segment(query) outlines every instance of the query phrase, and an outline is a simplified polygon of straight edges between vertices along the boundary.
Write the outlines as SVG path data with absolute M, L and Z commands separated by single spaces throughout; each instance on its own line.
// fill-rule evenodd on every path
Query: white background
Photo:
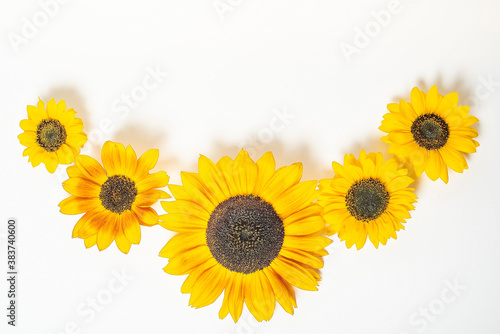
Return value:
M 66 0 L 65 4 L 48 0 L 2 1 L 0 7 L 1 208 L 0 261 L 6 266 L 6 223 L 9 216 L 18 219 L 18 327 L 6 326 L 7 280 L 0 280 L 1 333 L 389 333 L 499 333 L 500 265 L 498 195 L 500 75 L 499 66 L 500 1 L 492 0 L 443 0 L 358 1 L 224 0 L 217 2 L 227 10 L 219 13 L 212 0 L 196 1 Z M 451 171 L 449 184 L 421 177 L 416 184 L 419 200 L 405 229 L 378 250 L 369 243 L 360 251 L 348 249 L 336 239 L 328 249 L 319 292 L 297 291 L 298 308 L 292 317 L 278 306 L 271 321 L 261 324 L 254 322 L 246 307 L 239 323 L 217 319 L 222 300 L 199 310 L 188 307 L 189 296 L 179 292 L 185 277 L 166 275 L 162 269 L 168 261 L 156 255 L 173 234 L 158 226 L 142 229 L 142 241 L 125 256 L 113 245 L 104 251 L 84 248 L 83 241 L 70 236 L 78 217 L 60 214 L 58 203 L 67 196 L 60 183 L 66 178 L 64 165 L 51 176 L 42 165 L 32 169 L 18 140 L 19 122 L 27 117 L 26 105 L 36 105 L 38 98 L 62 100 L 77 111 L 91 140 L 86 144 L 86 153 L 99 159 L 101 144 L 108 139 L 132 145 L 139 155 L 151 148 L 160 148 L 160 160 L 154 171 L 166 170 L 173 184 L 180 184 L 180 171 L 196 171 L 199 153 L 215 161 L 224 155 L 234 157 L 243 146 L 256 158 L 272 149 L 279 167 L 299 161 L 304 162 L 304 180 L 332 177 L 331 161 L 341 161 L 345 153 L 359 154 L 360 149 L 388 152 L 378 129 L 388 103 L 408 98 L 414 85 L 426 91 L 436 83 L 440 93 L 459 92 L 461 104 L 472 105 L 471 113 L 479 118 L 478 153 L 468 156 L 470 169 L 459 175 Z M 129 107 L 120 99 L 132 94 L 140 98 Z M 115 280 L 115 272 L 134 277 L 123 284 Z M 348 57 L 341 49 L 348 44 L 357 51 Z M 161 71 L 158 82 L 148 79 L 150 71 Z M 94 299 L 102 300 L 96 312 L 88 304 Z M 140 88 L 147 78 L 150 91 Z M 459 285 L 454 293 L 448 285 Z M 361 36 L 366 29 L 371 37 Z M 276 117 L 289 113 L 285 120 Z

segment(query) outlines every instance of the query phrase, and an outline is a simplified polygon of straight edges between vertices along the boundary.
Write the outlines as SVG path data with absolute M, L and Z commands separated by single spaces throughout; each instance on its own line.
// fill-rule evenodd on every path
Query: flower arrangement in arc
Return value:
M 470 126 L 479 121 L 478 119 L 468 114 L 470 108 L 466 106 L 458 106 L 458 93 L 451 93 L 444 96 L 438 93 L 437 87 L 433 86 L 427 94 L 415 87 L 411 92 L 411 104 L 401 100 L 399 104 L 393 103 L 388 105 L 389 113 L 385 114 L 380 129 L 389 134 L 381 139 L 390 144 L 389 152 L 410 162 L 414 166 L 417 177 L 421 175 L 424 171 L 431 180 L 436 180 L 440 177 L 446 184 L 448 181 L 448 167 L 461 174 L 468 166 L 462 153 L 474 153 L 479 144 L 474 138 L 478 136 L 478 131 Z
M 182 293 L 191 293 L 190 305 L 197 308 L 212 304 L 224 291 L 224 297 L 218 317 L 223 318 L 230 314 L 235 322 L 240 318 L 244 303 L 258 321 L 271 319 L 277 301 L 287 313 L 293 314 L 296 303 L 293 286 L 306 290 L 316 290 L 320 276 L 317 270 L 323 267 L 322 256 L 329 254 L 324 248 L 332 241 L 324 236 L 326 229 L 321 213 L 322 208 L 314 202 L 317 196 L 317 181 L 300 182 L 303 164 L 299 163 L 277 169 L 271 152 L 266 153 L 255 163 L 246 151 L 242 150 L 234 160 L 226 156 L 222 158 L 215 164 L 203 155 L 199 159 L 199 173 L 181 172 L 183 186 L 168 185 L 176 201 L 161 202 L 167 214 L 160 216 L 160 225 L 178 233 L 172 237 L 161 251 L 160 256 L 170 259 L 164 270 L 172 275 L 188 275 L 181 289 Z
M 81 119 L 75 117 L 75 111 L 71 108 L 66 110 L 66 104 L 63 99 L 57 103 L 53 99 L 48 102 L 46 108 L 43 101 L 39 99 L 37 106 L 27 106 L 28 118 L 21 121 L 19 126 L 25 131 L 18 136 L 21 144 L 27 147 L 23 152 L 23 156 L 29 156 L 29 160 L 34 168 L 43 162 L 48 172 L 54 173 L 59 164 L 69 164 L 73 162 L 87 140 L 87 136 L 83 131 L 83 123 Z
M 141 237 L 141 231 L 140 226 L 152 226 L 158 224 L 158 214 L 151 206 L 160 199 L 166 199 L 170 197 L 166 192 L 157 188 L 165 187 L 168 183 L 169 178 L 164 171 L 150 173 L 156 164 L 160 153 L 157 149 L 148 150 L 138 160 L 135 152 L 130 145 L 125 148 L 122 144 L 107 141 L 102 148 L 101 154 L 102 166 L 92 157 L 81 155 L 76 158 L 76 164 L 67 168 L 69 179 L 63 183 L 64 189 L 72 195 L 59 203 L 61 213 L 72 215 L 86 213 L 77 221 L 72 234 L 73 238 L 82 238 L 87 248 L 97 245 L 100 251 L 106 249 L 114 240 L 118 248 L 124 253 L 128 253 L 132 244 L 139 244 Z
M 323 215 L 328 227 L 329 235 L 337 234 L 341 241 L 345 241 L 348 248 L 355 244 L 358 250 L 363 247 L 368 237 L 377 249 L 380 243 L 385 244 L 389 238 L 397 238 L 396 232 L 404 228 L 405 219 L 410 218 L 409 210 L 414 210 L 413 204 L 417 198 L 412 189 L 408 187 L 414 180 L 407 175 L 407 169 L 401 167 L 393 157 L 385 161 L 381 153 L 368 153 L 362 150 L 357 160 L 353 154 L 345 154 L 343 166 L 336 162 L 332 163 L 335 174 L 334 179 L 325 179 L 320 181 L 319 186 L 320 192 L 318 203 L 324 208 Z

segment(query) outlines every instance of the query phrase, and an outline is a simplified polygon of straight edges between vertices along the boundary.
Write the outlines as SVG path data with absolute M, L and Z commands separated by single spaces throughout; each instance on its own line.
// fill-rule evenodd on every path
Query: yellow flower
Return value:
M 235 322 L 240 318 L 244 302 L 257 321 L 271 319 L 277 301 L 287 313 L 293 314 L 296 304 L 293 286 L 306 290 L 316 290 L 320 277 L 317 270 L 323 267 L 322 256 L 328 254 L 323 248 L 332 242 L 325 236 L 325 223 L 321 216 L 321 207 L 315 203 L 317 181 L 299 182 L 302 175 L 302 164 L 298 163 L 275 170 L 275 161 L 271 152 L 266 153 L 255 163 L 243 149 L 234 160 L 224 157 L 216 164 L 202 155 L 199 160 L 199 173 L 181 172 L 183 186 L 168 185 L 176 201 L 161 203 L 168 214 L 160 216 L 160 225 L 177 233 L 160 252 L 160 256 L 170 259 L 164 270 L 173 275 L 188 275 L 181 289 L 181 293 L 191 293 L 190 306 L 197 308 L 209 305 L 224 291 L 224 297 L 219 315 L 222 320 L 230 313 Z
M 389 153 L 400 157 L 408 161 L 414 166 L 416 175 L 419 176 L 425 171 L 431 180 L 436 180 L 440 177 L 446 184 L 448 181 L 448 166 L 453 170 L 459 173 L 468 168 L 467 162 L 461 153 L 474 153 L 479 143 L 473 139 L 478 136 L 478 132 L 470 126 L 479 121 L 476 117 L 468 115 L 469 107 L 465 106 L 458 106 L 458 93 L 451 93 L 445 96 L 439 95 L 437 89 L 434 85 L 427 94 L 415 87 L 411 92 L 411 104 L 401 100 L 399 104 L 395 103 L 387 105 L 390 112 L 386 114 L 379 129 L 389 134 L 381 139 L 390 144 Z
M 364 246 L 368 236 L 377 249 L 380 241 L 384 246 L 389 238 L 397 238 L 396 232 L 405 227 L 400 222 L 405 223 L 405 218 L 410 218 L 409 210 L 414 210 L 413 204 L 417 198 L 412 189 L 407 187 L 415 180 L 407 176 L 407 170 L 399 167 L 394 157 L 384 162 L 381 153 L 367 153 L 362 149 L 358 160 L 353 154 L 344 156 L 344 167 L 337 162 L 333 162 L 334 178 L 321 180 L 319 185 L 320 193 L 317 203 L 324 207 L 323 215 L 328 227 L 329 235 L 337 233 L 341 241 L 345 241 L 348 248 L 355 244 L 358 250 Z
M 82 132 L 83 127 L 83 123 L 81 119 L 75 117 L 75 111 L 71 108 L 66 110 L 66 105 L 64 100 L 59 101 L 57 105 L 54 99 L 48 101 L 46 110 L 43 101 L 39 99 L 37 107 L 33 106 L 27 106 L 28 118 L 21 121 L 20 126 L 25 132 L 20 134 L 18 138 L 21 144 L 27 147 L 23 152 L 23 156 L 29 156 L 29 162 L 31 162 L 33 167 L 38 166 L 42 161 L 50 173 L 54 173 L 59 164 L 69 164 L 73 162 L 83 146 L 87 139 L 86 134 Z
M 94 159 L 88 156 L 81 155 L 76 158 L 76 164 L 67 168 L 69 179 L 63 183 L 64 189 L 72 195 L 59 204 L 61 212 L 65 214 L 78 214 L 85 213 L 75 225 L 72 236 L 85 239 L 85 246 L 89 248 L 96 244 L 100 251 L 104 250 L 115 240 L 117 247 L 124 253 L 128 253 L 132 244 L 139 244 L 141 237 L 140 225 L 151 226 L 158 224 L 158 216 L 156 212 L 151 206 L 160 199 L 165 199 L 170 197 L 166 192 L 156 189 L 167 186 L 169 178 L 166 173 L 162 171 L 150 174 L 149 172 L 156 164 L 159 154 L 157 149 L 149 150 L 138 159 L 133 149 L 129 146 L 125 147 L 121 144 L 108 141 L 103 145 L 101 156 L 104 168 Z

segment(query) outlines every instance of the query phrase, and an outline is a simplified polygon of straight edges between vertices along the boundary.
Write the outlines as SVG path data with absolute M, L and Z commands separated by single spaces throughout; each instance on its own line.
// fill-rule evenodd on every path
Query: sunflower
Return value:
M 34 168 L 42 162 L 44 163 L 48 172 L 54 173 L 59 164 L 69 164 L 73 162 L 83 146 L 87 139 L 86 134 L 82 132 L 83 127 L 83 123 L 81 119 L 75 117 L 75 111 L 71 108 L 66 110 L 66 105 L 64 100 L 59 101 L 57 105 L 54 99 L 48 101 L 46 109 L 43 101 L 40 98 L 37 107 L 33 106 L 27 106 L 28 118 L 21 121 L 19 126 L 25 131 L 18 136 L 21 144 L 27 147 L 23 152 L 23 156 L 29 156 L 29 160 Z
M 461 173 L 469 167 L 462 153 L 471 153 L 476 152 L 476 148 L 480 144 L 472 138 L 478 137 L 478 131 L 470 126 L 478 121 L 477 117 L 468 115 L 470 107 L 464 106 L 458 106 L 458 93 L 451 93 L 444 96 L 438 94 L 438 89 L 434 85 L 427 94 L 415 87 L 411 92 L 411 104 L 401 100 L 399 104 L 395 103 L 387 105 L 390 112 L 386 114 L 379 129 L 389 134 L 381 139 L 390 144 L 389 153 L 400 157 L 414 165 L 416 175 L 420 176 L 424 171 L 432 181 L 441 178 L 446 184 L 448 181 L 448 166 L 456 172 Z
M 407 188 L 414 180 L 407 175 L 407 170 L 398 166 L 398 162 L 393 158 L 384 162 L 382 153 L 368 153 L 362 149 L 358 160 L 353 154 L 344 156 L 344 166 L 336 162 L 332 162 L 335 175 L 332 179 L 321 180 L 319 184 L 320 194 L 317 202 L 324 208 L 322 214 L 328 226 L 328 231 L 330 235 L 337 233 L 341 241 L 345 241 L 348 248 L 355 244 L 357 249 L 361 249 L 364 245 L 368 236 L 377 249 L 380 243 L 385 244 L 390 237 L 397 239 L 396 231 L 404 228 L 405 218 L 410 218 L 409 210 L 414 210 L 413 204 L 417 198 L 412 188 Z
M 149 171 L 156 165 L 159 154 L 157 149 L 149 150 L 138 159 L 133 149 L 129 146 L 125 147 L 121 144 L 108 141 L 103 145 L 101 156 L 104 168 L 94 159 L 88 156 L 81 155 L 76 158 L 76 164 L 67 168 L 69 179 L 63 183 L 64 189 L 72 195 L 59 204 L 60 211 L 65 214 L 78 214 L 85 213 L 79 220 L 73 230 L 73 238 L 79 237 L 83 239 L 87 248 L 97 245 L 100 251 L 104 250 L 115 240 L 117 247 L 124 253 L 128 253 L 132 244 L 139 244 L 141 237 L 140 225 L 151 226 L 158 224 L 158 216 L 156 212 L 151 206 L 160 199 L 165 199 L 170 197 L 166 192 L 154 188 L 164 187 L 168 184 L 169 176 L 163 171 L 150 174 Z
M 234 160 L 225 156 L 215 164 L 203 155 L 199 159 L 199 173 L 181 172 L 183 186 L 168 185 L 176 200 L 161 203 L 168 214 L 160 216 L 160 225 L 177 233 L 160 252 L 160 256 L 170 259 L 164 270 L 173 275 L 188 275 L 181 289 L 181 293 L 190 293 L 190 306 L 197 308 L 212 304 L 224 290 L 224 296 L 219 316 L 222 320 L 230 313 L 235 322 L 240 318 L 244 302 L 255 318 L 259 321 L 271 319 L 277 301 L 287 313 L 293 314 L 296 304 L 293 286 L 306 290 L 316 290 L 320 276 L 317 270 L 323 267 L 322 256 L 329 254 L 323 248 L 332 242 L 325 235 L 325 224 L 321 214 L 321 207 L 315 203 L 317 181 L 299 182 L 302 175 L 302 164 L 298 163 L 275 170 L 275 161 L 271 152 L 267 152 L 255 163 L 243 149 Z

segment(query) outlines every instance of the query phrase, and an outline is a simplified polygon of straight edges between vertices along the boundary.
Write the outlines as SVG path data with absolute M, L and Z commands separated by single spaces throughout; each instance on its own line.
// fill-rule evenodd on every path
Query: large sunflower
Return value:
M 203 155 L 199 160 L 199 173 L 181 172 L 183 186 L 168 185 L 176 201 L 160 203 L 169 214 L 160 216 L 160 225 L 177 233 L 160 252 L 160 256 L 170 259 L 164 270 L 169 274 L 178 275 L 189 274 L 180 291 L 191 294 L 190 305 L 197 308 L 212 304 L 224 290 L 224 297 L 218 317 L 224 318 L 230 313 L 235 322 L 240 318 L 244 302 L 257 321 L 272 319 L 276 301 L 291 315 L 296 305 L 293 286 L 306 290 L 316 290 L 320 276 L 317 270 L 323 267 L 322 257 L 328 253 L 323 248 L 332 242 L 325 236 L 325 225 L 321 215 L 321 207 L 315 203 L 317 181 L 299 182 L 302 175 L 302 164 L 298 163 L 275 170 L 275 161 L 271 152 L 266 153 L 255 163 L 243 149 L 234 160 L 224 156 L 216 165 Z
M 379 129 L 389 134 L 381 139 L 390 144 L 389 153 L 396 155 L 408 161 L 414 166 L 416 175 L 419 176 L 425 171 L 431 180 L 436 180 L 440 177 L 446 184 L 448 181 L 448 166 L 453 170 L 460 173 L 469 167 L 461 152 L 470 153 L 476 152 L 476 147 L 480 145 L 474 138 L 478 136 L 478 131 L 470 126 L 479 121 L 476 117 L 468 115 L 469 107 L 465 106 L 458 106 L 458 93 L 451 93 L 444 96 L 438 94 L 438 89 L 434 85 L 427 94 L 415 87 L 411 92 L 411 104 L 401 100 L 399 104 L 395 103 L 387 105 L 390 112 L 386 114 Z
M 89 248 L 96 244 L 100 251 L 104 250 L 115 240 L 117 246 L 124 253 L 128 253 L 132 244 L 139 244 L 141 237 L 140 225 L 151 226 L 158 224 L 158 216 L 156 212 L 151 206 L 160 199 L 165 199 L 170 197 L 166 192 L 156 189 L 167 186 L 169 178 L 166 173 L 162 171 L 150 174 L 149 172 L 156 164 L 159 154 L 157 149 L 149 150 L 138 159 L 133 149 L 129 146 L 125 147 L 121 144 L 108 141 L 103 145 L 101 156 L 104 168 L 94 159 L 88 156 L 81 155 L 76 158 L 76 164 L 67 168 L 69 179 L 63 183 L 64 189 L 72 195 L 59 204 L 61 212 L 65 214 L 78 214 L 85 213 L 76 224 L 73 231 L 73 238 L 79 237 L 85 240 L 85 246 Z
M 415 180 L 407 176 L 407 170 L 398 166 L 398 162 L 393 158 L 384 162 L 381 153 L 367 153 L 362 149 L 358 160 L 352 155 L 345 155 L 343 166 L 333 161 L 334 178 L 321 180 L 319 185 L 320 193 L 317 203 L 324 207 L 323 215 L 328 227 L 328 234 L 338 233 L 339 238 L 344 241 L 349 249 L 354 243 L 359 250 L 365 245 L 367 235 L 377 249 L 380 243 L 385 244 L 390 237 L 397 239 L 396 231 L 404 228 L 405 218 L 410 218 L 409 210 L 414 209 L 413 203 L 417 198 L 412 189 L 407 187 Z
M 21 144 L 27 147 L 23 152 L 23 156 L 28 155 L 33 167 L 38 166 L 42 161 L 50 173 L 54 173 L 59 164 L 69 164 L 73 162 L 83 146 L 87 139 L 86 134 L 82 132 L 83 127 L 83 123 L 81 119 L 75 117 L 75 111 L 71 108 L 66 110 L 66 105 L 64 100 L 59 101 L 57 105 L 54 99 L 48 101 L 46 110 L 43 102 L 40 98 L 37 107 L 33 106 L 27 106 L 28 118 L 21 121 L 20 126 L 25 132 L 20 134 L 18 138 Z

